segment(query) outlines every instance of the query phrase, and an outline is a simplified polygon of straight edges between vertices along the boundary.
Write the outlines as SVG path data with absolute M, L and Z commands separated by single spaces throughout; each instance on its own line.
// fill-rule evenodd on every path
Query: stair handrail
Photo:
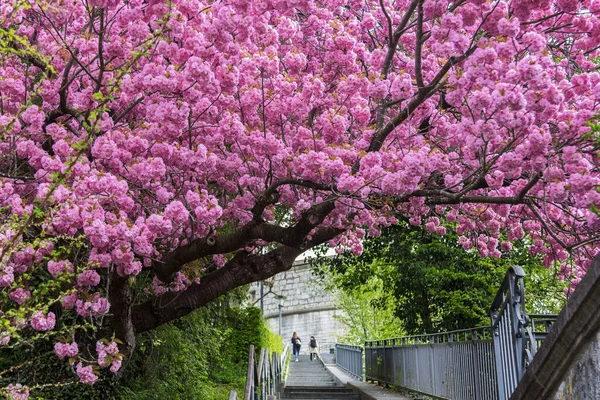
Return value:
M 507 400 L 513 392 L 524 373 L 527 363 L 536 353 L 536 343 L 532 336 L 529 317 L 525 311 L 524 270 L 519 266 L 514 266 L 509 268 L 492 304 L 490 310 L 493 343 L 497 375 L 498 395 L 500 400 Z
M 283 370 L 282 355 L 276 352 L 272 352 L 267 348 L 261 348 L 257 360 L 254 345 L 250 345 L 249 351 L 245 390 L 244 391 L 244 400 L 267 400 L 276 396 L 281 389 L 283 382 Z M 237 400 L 237 393 L 234 391 L 230 391 L 230 400 Z
M 254 381 L 255 383 L 254 368 L 254 358 L 255 356 L 254 345 L 251 344 L 249 349 L 248 366 L 246 380 L 246 384 L 244 394 L 244 400 L 254 400 L 254 396 L 253 393 L 255 392 Z
M 288 359 L 290 352 L 290 343 L 286 343 L 283 351 L 279 361 L 280 366 L 280 370 L 282 374 L 281 379 L 281 383 L 284 384 L 287 378 L 289 370 L 288 371 L 289 366 Z

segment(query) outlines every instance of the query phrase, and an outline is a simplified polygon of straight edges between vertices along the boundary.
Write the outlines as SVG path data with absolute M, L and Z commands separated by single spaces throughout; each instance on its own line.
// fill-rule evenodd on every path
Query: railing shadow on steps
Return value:
M 282 354 L 274 352 L 271 353 L 268 348 L 262 348 L 257 359 L 254 345 L 250 345 L 246 383 L 243 400 L 266 400 L 277 399 L 280 391 L 284 383 L 287 372 L 287 361 L 289 354 L 289 345 L 286 345 Z M 229 400 L 238 400 L 238 396 L 236 391 L 232 390 L 229 396 Z
M 493 302 L 490 310 L 491 326 L 447 332 L 368 341 L 364 345 L 364 375 L 366 379 L 396 386 L 440 399 L 463 400 L 508 400 L 557 316 L 553 315 L 528 315 L 525 311 L 525 299 L 523 278 L 525 274 L 521 267 L 516 266 L 509 268 Z M 336 365 L 356 377 L 362 376 L 363 368 L 362 347 L 337 344 L 336 349 Z

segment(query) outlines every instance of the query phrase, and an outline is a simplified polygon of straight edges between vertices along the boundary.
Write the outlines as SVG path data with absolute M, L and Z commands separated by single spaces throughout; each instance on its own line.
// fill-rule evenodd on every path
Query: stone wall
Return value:
M 289 341 L 294 331 L 301 337 L 303 345 L 300 353 L 307 353 L 310 336 L 315 336 L 320 346 L 322 352 L 328 352 L 337 341 L 336 337 L 344 333 L 344 326 L 335 316 L 342 312 L 336 308 L 334 297 L 320 286 L 311 272 L 310 267 L 302 258 L 289 270 L 275 276 L 272 280 L 272 288 L 265 285 L 264 314 L 266 322 L 274 333 L 279 333 L 279 300 L 277 296 L 285 296 L 282 311 L 282 323 L 281 332 L 285 341 Z M 260 305 L 260 283 L 253 283 L 250 289 L 250 303 L 255 303 L 256 307 Z
M 558 389 L 554 395 L 554 400 L 567 400 L 600 399 L 600 330 L 593 337 L 585 346 L 575 358 L 566 376 L 562 381 Z

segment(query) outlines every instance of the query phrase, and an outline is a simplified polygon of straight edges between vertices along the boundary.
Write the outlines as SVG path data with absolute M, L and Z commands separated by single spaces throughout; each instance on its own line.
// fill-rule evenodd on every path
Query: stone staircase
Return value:
M 289 373 L 283 393 L 282 399 L 309 400 L 359 400 L 359 397 L 355 396 L 352 390 L 337 384 L 332 376 L 319 360 L 310 361 L 309 356 L 300 355 L 299 363 L 290 359 Z

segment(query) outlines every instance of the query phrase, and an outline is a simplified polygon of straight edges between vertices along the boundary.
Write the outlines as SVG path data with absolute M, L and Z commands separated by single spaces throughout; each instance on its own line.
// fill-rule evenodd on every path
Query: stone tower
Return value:
M 271 289 L 265 284 L 264 309 L 264 318 L 273 333 L 279 333 L 279 296 L 286 296 L 283 301 L 281 334 L 286 344 L 295 330 L 301 338 L 303 344 L 300 353 L 307 353 L 310 336 L 315 336 L 319 344 L 321 353 L 329 353 L 337 341 L 337 337 L 345 332 L 345 327 L 335 316 L 343 312 L 337 308 L 334 296 L 321 287 L 312 273 L 306 257 L 311 256 L 306 253 L 298 258 L 291 269 L 277 275 L 269 281 L 273 281 Z M 251 285 L 249 303 L 260 307 L 260 285 L 258 282 Z

